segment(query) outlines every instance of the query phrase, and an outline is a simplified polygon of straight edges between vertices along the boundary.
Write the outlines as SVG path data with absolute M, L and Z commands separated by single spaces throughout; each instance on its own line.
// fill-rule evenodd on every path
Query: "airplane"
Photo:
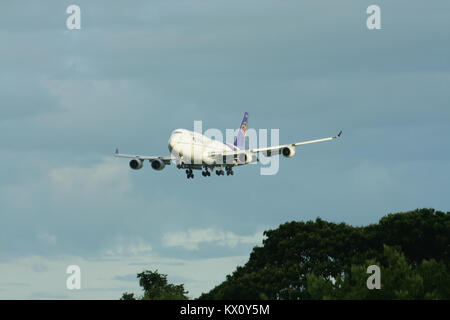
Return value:
M 245 149 L 245 139 L 247 130 L 248 112 L 245 113 L 233 145 L 223 143 L 209 138 L 200 133 L 184 129 L 177 129 L 172 132 L 168 142 L 168 148 L 172 155 L 166 156 L 149 156 L 126 154 L 120 154 L 117 147 L 114 154 L 115 157 L 131 159 L 129 163 L 130 168 L 137 171 L 143 167 L 144 161 L 149 160 L 153 169 L 159 171 L 174 162 L 179 170 L 182 168 L 186 169 L 187 179 L 194 178 L 193 170 L 201 170 L 204 177 L 210 176 L 216 167 L 216 176 L 224 175 L 224 167 L 228 175 L 234 175 L 233 167 L 260 161 L 256 155 L 260 153 L 267 157 L 282 154 L 284 157 L 291 158 L 295 155 L 297 146 L 320 142 L 329 141 L 341 137 L 342 130 L 335 136 L 319 139 L 263 148 Z

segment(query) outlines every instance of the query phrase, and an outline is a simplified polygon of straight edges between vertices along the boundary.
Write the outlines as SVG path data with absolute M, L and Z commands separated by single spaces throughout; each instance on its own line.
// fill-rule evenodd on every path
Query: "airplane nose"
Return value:
M 171 139 L 170 139 L 168 144 L 169 150 L 169 151 L 173 151 L 172 150 L 174 147 L 174 141 Z

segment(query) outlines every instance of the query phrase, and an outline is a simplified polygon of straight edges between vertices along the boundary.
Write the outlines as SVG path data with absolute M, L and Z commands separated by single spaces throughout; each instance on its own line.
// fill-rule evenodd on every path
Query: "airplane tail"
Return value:
M 248 113 L 246 112 L 245 111 L 244 115 L 239 131 L 236 137 L 234 142 L 234 146 L 238 149 L 244 149 L 245 147 L 245 139 L 247 128 Z

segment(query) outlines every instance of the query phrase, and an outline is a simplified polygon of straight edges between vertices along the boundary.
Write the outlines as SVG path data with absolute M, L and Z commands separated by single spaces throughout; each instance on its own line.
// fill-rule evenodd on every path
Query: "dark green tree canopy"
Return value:
M 144 289 L 144 295 L 137 299 L 144 300 L 186 300 L 189 298 L 186 296 L 188 293 L 184 288 L 184 284 L 178 285 L 169 284 L 167 279 L 167 275 L 158 273 L 158 270 L 152 271 L 146 270 L 136 275 L 139 280 L 139 285 Z M 136 300 L 133 293 L 123 293 L 121 300 Z
M 254 248 L 247 263 L 228 276 L 225 281 L 209 292 L 202 295 L 199 299 L 281 299 L 356 298 L 350 292 L 347 296 L 341 291 L 337 292 L 334 282 L 350 290 L 356 286 L 355 281 L 359 277 L 365 281 L 368 276 L 365 272 L 369 262 L 375 262 L 398 273 L 407 270 L 412 274 L 416 273 L 415 279 L 405 292 L 396 294 L 392 293 L 375 298 L 450 298 L 445 290 L 435 290 L 439 283 L 448 283 L 450 256 L 450 214 L 429 209 L 418 209 L 413 211 L 388 215 L 382 218 L 379 223 L 363 227 L 354 227 L 343 223 L 339 224 L 327 222 L 319 218 L 315 221 L 301 222 L 288 222 L 273 230 L 266 231 L 263 246 Z M 407 266 L 397 267 L 405 262 Z M 360 273 L 364 268 L 364 278 Z

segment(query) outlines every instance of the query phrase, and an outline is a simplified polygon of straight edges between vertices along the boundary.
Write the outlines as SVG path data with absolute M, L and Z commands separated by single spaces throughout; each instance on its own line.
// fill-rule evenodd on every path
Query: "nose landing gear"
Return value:
M 188 169 L 186 170 L 187 178 L 187 179 L 191 178 L 193 179 L 194 177 L 194 173 L 193 175 L 192 169 Z

